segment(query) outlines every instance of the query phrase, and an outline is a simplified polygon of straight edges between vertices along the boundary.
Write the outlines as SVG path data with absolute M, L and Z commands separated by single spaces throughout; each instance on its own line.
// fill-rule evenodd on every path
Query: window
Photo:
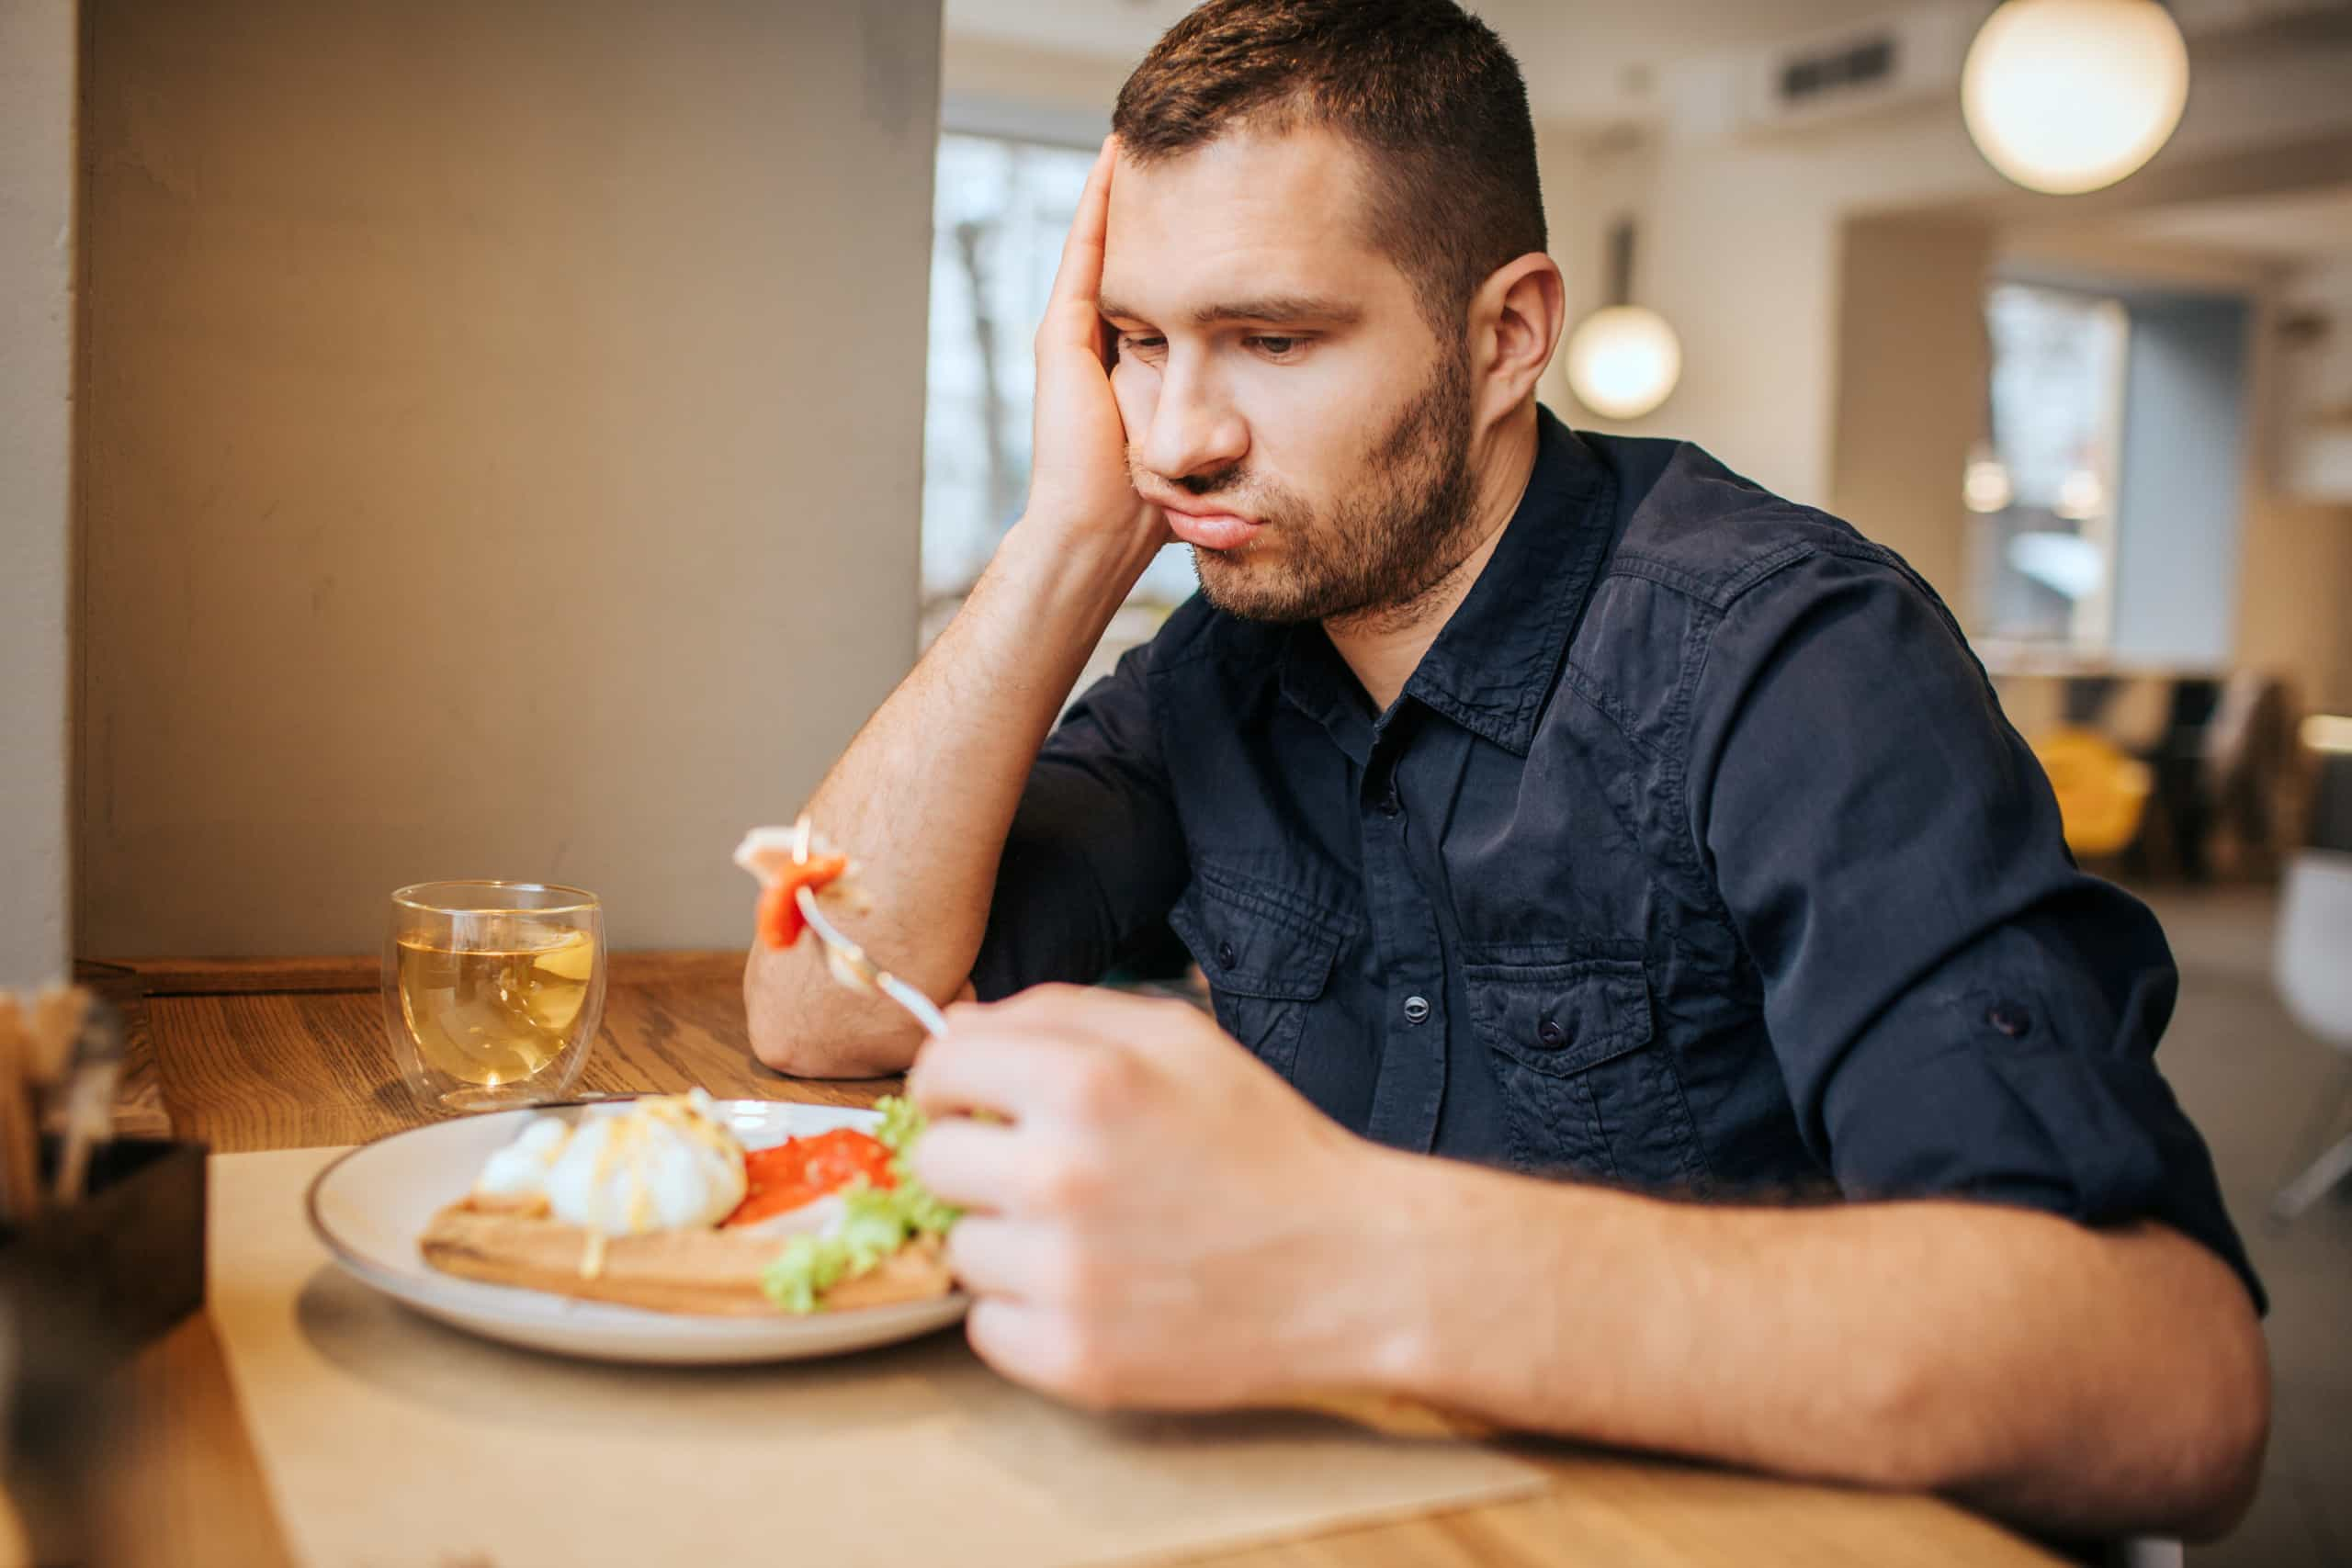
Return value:
M 1990 441 L 1974 454 L 1965 479 L 1966 505 L 1982 519 L 1975 532 L 1976 598 L 1980 635 L 1994 640 L 2064 645 L 2080 650 L 2104 650 L 2111 637 L 2115 570 L 2115 505 L 2129 321 L 2120 302 L 2047 288 L 2006 283 L 1991 290 L 1985 310 L 1991 341 Z
M 1991 342 L 1990 440 L 1974 454 L 1964 481 L 1965 502 L 1977 516 L 1972 587 L 1979 637 L 1989 644 L 2138 667 L 2212 670 L 2228 663 L 2233 634 L 2246 420 L 2247 303 L 2241 298 L 2122 285 L 2095 292 L 2006 281 L 1990 290 L 1985 310 Z
M 935 629 L 971 587 L 1026 499 L 1035 378 L 1032 344 L 1093 151 L 991 136 L 949 133 L 941 138 L 935 184 L 922 535 L 922 579 L 926 625 Z M 1132 597 L 1146 604 L 1173 604 L 1195 587 L 1188 557 L 1181 549 L 1161 552 Z

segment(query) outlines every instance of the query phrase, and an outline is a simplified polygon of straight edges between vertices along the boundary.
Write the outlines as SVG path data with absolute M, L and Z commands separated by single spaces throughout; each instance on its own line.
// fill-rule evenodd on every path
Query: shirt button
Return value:
M 1382 796 L 1378 804 L 1378 810 L 1385 816 L 1394 818 L 1401 812 L 1401 800 L 1393 790 Z
M 1227 969 L 1233 968 L 1238 959 L 1236 950 L 1230 941 L 1219 942 L 1216 952 L 1216 959 L 1221 967 Z
M 1406 998 L 1402 1005 L 1403 1015 L 1409 1024 L 1419 1025 L 1427 1020 L 1431 1010 L 1430 1002 L 1423 996 L 1414 995 Z
M 1537 1032 L 1540 1042 L 1548 1046 L 1557 1046 L 1566 1039 L 1566 1032 L 1555 1021 L 1547 1019 L 1542 1022 Z
M 2020 1038 L 2029 1034 L 2032 1027 L 2031 1015 L 2026 1009 L 2017 1004 L 2004 1001 L 1994 1005 L 1986 1013 L 1986 1021 L 1998 1032 L 2009 1038 Z

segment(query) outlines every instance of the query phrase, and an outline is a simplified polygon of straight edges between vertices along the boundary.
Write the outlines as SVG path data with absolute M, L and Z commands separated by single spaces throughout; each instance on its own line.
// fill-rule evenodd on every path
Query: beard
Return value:
M 1369 447 L 1347 495 L 1323 510 L 1283 487 L 1256 481 L 1242 468 L 1173 482 L 1192 494 L 1217 498 L 1265 524 L 1263 541 L 1280 543 L 1279 553 L 1263 550 L 1260 539 L 1233 551 L 1193 548 L 1194 570 L 1204 594 L 1216 608 L 1243 619 L 1272 623 L 1356 622 L 1374 626 L 1410 623 L 1419 602 L 1455 570 L 1470 552 L 1475 487 L 1470 474 L 1471 397 L 1466 350 L 1443 355 L 1428 380 Z

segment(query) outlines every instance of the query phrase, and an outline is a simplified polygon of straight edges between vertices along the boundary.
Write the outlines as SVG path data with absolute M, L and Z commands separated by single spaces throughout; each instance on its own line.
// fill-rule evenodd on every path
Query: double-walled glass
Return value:
M 420 1104 L 433 1112 L 496 1110 L 563 1099 L 571 1094 L 584 1067 L 600 1021 L 606 983 L 606 957 L 599 900 L 582 889 L 552 885 L 492 881 L 448 881 L 414 885 L 393 893 L 381 975 L 385 1028 L 396 1059 Z

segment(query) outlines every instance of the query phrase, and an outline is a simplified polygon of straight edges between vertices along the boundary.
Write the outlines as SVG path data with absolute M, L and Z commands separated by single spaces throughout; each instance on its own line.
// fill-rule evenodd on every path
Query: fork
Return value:
M 925 994 L 874 964 L 861 946 L 832 924 L 820 910 L 814 895 L 804 886 L 795 892 L 797 908 L 826 950 L 827 967 L 836 980 L 851 989 L 881 993 L 916 1019 L 933 1040 L 944 1038 L 949 1031 L 943 1014 Z
M 925 994 L 876 965 L 858 944 L 839 929 L 820 911 L 812 890 L 804 886 L 796 890 L 796 906 L 826 951 L 827 967 L 837 982 L 851 989 L 883 995 L 914 1017 L 932 1039 L 944 1038 L 948 1032 L 944 1015 Z M 791 854 L 796 864 L 807 864 L 814 844 L 813 824 L 805 811 L 795 822 Z

